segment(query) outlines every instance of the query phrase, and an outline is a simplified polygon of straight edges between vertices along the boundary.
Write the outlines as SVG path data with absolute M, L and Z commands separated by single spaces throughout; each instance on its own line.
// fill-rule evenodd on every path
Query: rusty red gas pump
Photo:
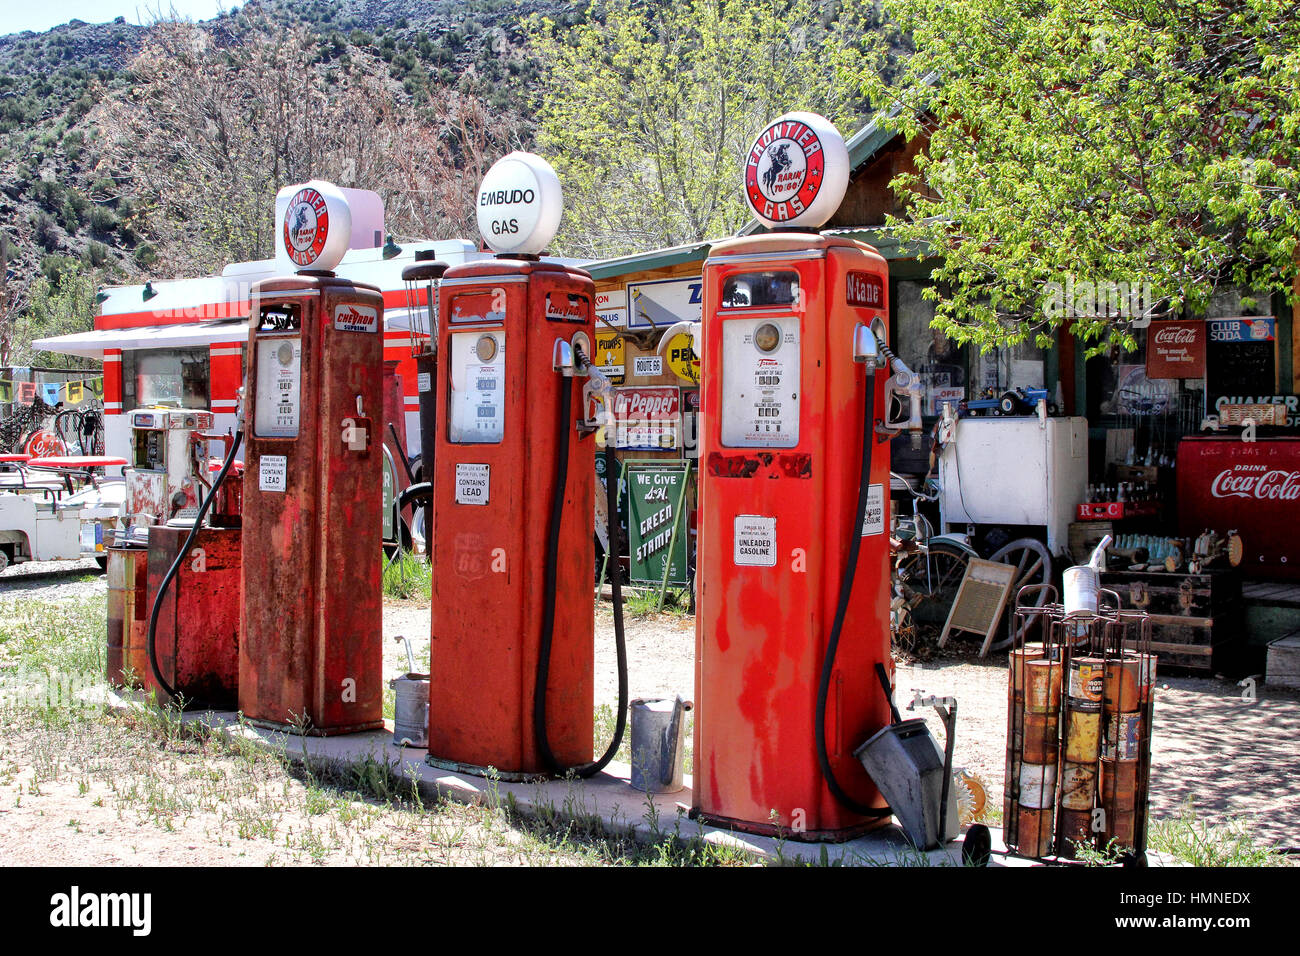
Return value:
M 754 211 L 774 232 L 713 245 L 703 272 L 701 490 L 699 538 L 694 802 L 700 817 L 754 832 L 777 832 L 805 839 L 845 839 L 885 820 L 889 811 L 852 751 L 890 720 L 890 701 L 880 679 L 891 680 L 888 546 L 889 430 L 881 427 L 886 382 L 876 368 L 887 361 L 888 274 L 886 261 L 867 244 L 815 232 L 840 203 L 848 180 L 848 156 L 843 140 L 828 121 L 810 113 L 783 115 L 759 136 L 745 159 L 745 192 Z
M 338 278 L 331 272 L 350 244 L 350 213 L 346 196 L 328 182 L 314 181 L 282 190 L 277 202 L 277 234 L 281 264 L 296 274 L 259 281 L 253 288 L 244 415 L 247 448 L 243 502 L 242 622 L 239 661 L 239 707 L 251 721 L 278 726 L 304 726 L 313 734 L 338 734 L 382 727 L 381 588 L 382 489 L 381 442 L 377 424 L 383 411 L 383 299 L 378 289 Z
M 428 760 L 436 766 L 481 773 L 490 767 L 504 776 L 597 772 L 617 749 L 619 738 L 601 760 L 593 763 L 593 548 L 594 438 L 577 416 L 593 338 L 594 282 L 586 272 L 537 258 L 557 229 L 563 203 L 558 179 L 548 163 L 532 154 L 512 153 L 492 166 L 478 192 L 479 229 L 498 257 L 447 268 L 439 289 L 435 436 L 433 462 L 432 633 Z M 619 673 L 625 698 L 626 666 Z

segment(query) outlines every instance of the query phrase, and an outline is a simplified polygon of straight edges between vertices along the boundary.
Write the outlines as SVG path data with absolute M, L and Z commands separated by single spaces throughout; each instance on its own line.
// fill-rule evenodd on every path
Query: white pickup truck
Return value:
M 107 548 L 122 510 L 125 493 L 125 480 L 93 474 L 93 470 L 125 464 L 125 460 L 94 457 L 15 460 L 7 455 L 9 470 L 0 474 L 0 572 L 12 564 L 33 561 L 79 560 L 93 556 L 103 567 L 107 561 Z

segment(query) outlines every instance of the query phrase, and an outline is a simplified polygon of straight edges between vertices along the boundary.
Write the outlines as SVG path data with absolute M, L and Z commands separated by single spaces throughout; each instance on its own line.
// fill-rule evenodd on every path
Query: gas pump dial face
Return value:
M 254 434 L 260 437 L 296 437 L 299 432 L 301 379 L 301 338 L 293 337 L 260 337 L 256 343 L 256 359 L 257 367 L 254 415 Z
M 781 339 L 781 333 L 777 326 L 771 323 L 764 323 L 755 331 L 753 340 L 756 347 L 763 353 L 771 353 L 779 347 Z
M 448 440 L 454 443 L 470 444 L 499 443 L 504 436 L 505 339 L 504 331 L 498 330 L 491 333 L 468 332 L 454 333 L 449 338 L 450 385 L 449 396 Z
M 786 448 L 797 446 L 799 438 L 800 340 L 798 316 L 725 320 L 723 324 L 723 348 L 721 441 L 724 446 Z

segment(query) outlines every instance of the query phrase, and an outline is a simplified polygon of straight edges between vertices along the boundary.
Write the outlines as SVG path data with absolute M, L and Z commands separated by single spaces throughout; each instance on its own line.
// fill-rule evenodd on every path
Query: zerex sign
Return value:
M 621 449 L 651 451 L 673 450 L 679 446 L 681 412 L 680 403 L 680 389 L 674 386 L 616 388 L 614 406 L 615 430 L 615 447 Z

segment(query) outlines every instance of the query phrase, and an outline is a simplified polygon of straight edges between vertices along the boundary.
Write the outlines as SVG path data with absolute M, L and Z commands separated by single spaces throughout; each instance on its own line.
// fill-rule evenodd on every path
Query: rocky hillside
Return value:
M 100 164 L 94 127 L 86 118 L 98 102 L 130 84 L 129 68 L 143 41 L 145 28 L 118 19 L 110 23 L 88 24 L 76 20 L 41 34 L 29 32 L 0 36 L 0 234 L 5 239 L 10 280 L 21 283 L 42 274 L 52 279 L 73 267 L 101 272 L 105 281 L 129 281 L 147 270 L 154 254 L 144 235 L 136 197 L 126 194 Z M 494 112 L 513 113 L 526 121 L 526 90 L 531 70 L 527 56 L 513 55 L 524 43 L 520 23 L 531 14 L 542 14 L 561 21 L 581 15 L 579 5 L 542 0 L 363 0 L 250 0 L 242 10 L 204 22 L 218 44 L 239 44 L 251 32 L 282 24 L 305 24 L 322 41 L 322 55 L 337 60 L 353 57 L 387 71 L 387 80 L 418 105 L 448 88 L 479 94 Z

